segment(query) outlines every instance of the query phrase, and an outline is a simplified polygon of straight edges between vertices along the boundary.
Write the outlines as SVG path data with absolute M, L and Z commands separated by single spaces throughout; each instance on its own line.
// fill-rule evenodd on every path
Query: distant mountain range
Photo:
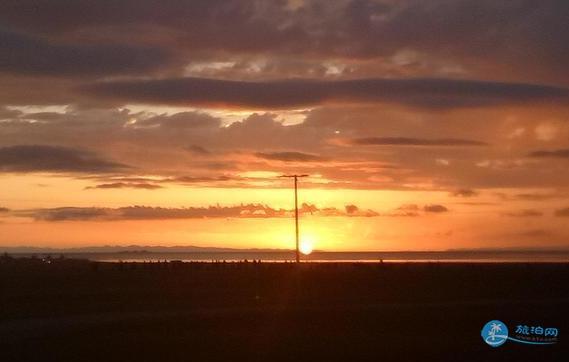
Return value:
M 263 248 L 233 248 L 189 246 L 164 246 L 130 245 L 126 246 L 116 245 L 106 245 L 102 246 L 88 246 L 82 247 L 60 248 L 26 246 L 0 247 L 0 253 L 51 254 L 106 253 L 191 253 L 234 252 L 240 253 L 243 252 L 293 252 L 293 249 Z M 552 247 L 531 248 L 527 247 L 489 248 L 454 249 L 425 251 L 404 250 L 398 251 L 340 251 L 344 253 L 432 253 L 467 253 L 471 252 L 475 253 L 502 252 L 569 252 L 569 246 L 556 246 Z M 315 250 L 316 253 L 322 250 Z
M 193 252 L 290 252 L 293 250 L 285 249 L 253 248 L 246 248 L 242 249 L 236 248 L 207 247 L 191 246 L 154 246 L 130 245 L 126 246 L 114 245 L 105 245 L 103 246 L 90 246 L 82 247 L 60 248 L 25 246 L 5 247 L 0 247 L 0 253 L 51 253 L 55 254 L 60 253 L 118 253 L 122 252 L 135 253 L 170 253 Z

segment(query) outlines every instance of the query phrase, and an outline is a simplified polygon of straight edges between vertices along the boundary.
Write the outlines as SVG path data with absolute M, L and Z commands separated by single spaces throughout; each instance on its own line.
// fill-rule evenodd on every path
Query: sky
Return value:
M 302 241 L 319 250 L 439 250 L 469 248 L 569 248 L 569 3 L 565 0 L 277 0 L 273 1 L 229 0 L 158 1 L 154 0 L 3 0 L 0 15 L 0 246 L 74 247 L 104 245 L 186 245 L 245 248 L 290 248 L 294 246 L 292 181 L 278 176 L 302 172 L 299 195 Z

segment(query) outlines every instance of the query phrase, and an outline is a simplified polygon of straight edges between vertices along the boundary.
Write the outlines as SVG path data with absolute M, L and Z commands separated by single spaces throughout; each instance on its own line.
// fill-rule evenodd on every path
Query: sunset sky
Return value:
M 456 248 L 569 247 L 569 2 L 565 0 L 277 0 L 273 1 L 223 0 L 161 1 L 147 0 L 3 0 L 0 11 L 0 246 L 185 245 L 246 248 L 290 248 L 294 246 L 292 181 L 277 176 L 300 172 L 311 176 L 300 181 L 301 233 L 321 250 L 442 250 Z

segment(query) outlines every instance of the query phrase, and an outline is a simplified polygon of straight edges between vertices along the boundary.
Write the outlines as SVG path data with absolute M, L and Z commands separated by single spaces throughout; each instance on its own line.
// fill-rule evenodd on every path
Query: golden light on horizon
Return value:
M 299 251 L 304 255 L 308 255 L 312 253 L 315 244 L 315 240 L 313 236 L 309 235 L 304 235 L 301 239 L 299 246 Z

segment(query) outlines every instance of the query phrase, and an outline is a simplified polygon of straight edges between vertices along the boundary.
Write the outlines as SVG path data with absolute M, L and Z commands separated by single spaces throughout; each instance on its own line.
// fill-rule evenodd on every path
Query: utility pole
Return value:
M 295 248 L 295 255 L 296 263 L 300 263 L 299 240 L 299 223 L 298 200 L 298 178 L 304 177 L 308 177 L 308 175 L 304 174 L 299 175 L 296 174 L 292 175 L 283 175 L 279 177 L 294 178 L 294 193 L 295 215 L 295 243 L 296 241 Z

